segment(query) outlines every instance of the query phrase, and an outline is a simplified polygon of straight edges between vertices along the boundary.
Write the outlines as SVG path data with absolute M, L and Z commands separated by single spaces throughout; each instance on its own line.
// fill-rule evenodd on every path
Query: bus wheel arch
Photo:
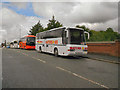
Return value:
M 54 50 L 54 54 L 57 58 L 58 56 L 58 50 L 55 46 Z

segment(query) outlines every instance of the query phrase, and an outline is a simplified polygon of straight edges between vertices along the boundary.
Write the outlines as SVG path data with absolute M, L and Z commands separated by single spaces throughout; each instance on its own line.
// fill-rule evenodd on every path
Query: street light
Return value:
M 0 30 L 1 34 L 1 38 L 0 42 L 3 42 L 3 40 L 6 48 L 6 40 L 8 40 L 7 37 L 8 35 L 6 30 Z

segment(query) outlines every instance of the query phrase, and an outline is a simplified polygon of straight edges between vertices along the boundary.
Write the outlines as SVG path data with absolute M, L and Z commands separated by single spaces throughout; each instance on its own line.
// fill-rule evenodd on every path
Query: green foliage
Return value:
M 83 30 L 89 32 L 90 36 L 90 39 L 88 40 L 86 35 L 86 41 L 114 41 L 118 39 L 119 41 L 120 39 L 120 34 L 116 32 L 113 32 L 115 31 L 111 28 L 110 27 L 105 30 L 107 31 L 99 31 L 91 30 L 83 25 L 82 26 L 76 25 L 77 28 L 80 28 L 85 29 Z
M 115 41 L 116 39 L 120 40 L 120 34 L 116 32 L 113 32 L 115 31 L 111 28 L 110 27 L 105 30 L 107 31 L 99 31 L 91 30 L 84 25 L 80 26 L 81 25 L 76 25 L 77 28 L 81 28 L 85 30 L 83 31 L 89 32 L 90 36 L 90 39 L 89 40 L 87 39 L 87 35 L 85 35 L 86 37 L 86 41 L 111 41 Z M 30 31 L 29 30 L 30 33 L 28 34 L 33 35 L 37 36 L 36 35 L 36 33 L 41 32 L 55 28 L 62 27 L 63 26 L 59 21 L 55 20 L 55 18 L 53 15 L 51 20 L 49 20 L 49 23 L 48 23 L 46 28 L 43 28 L 43 27 L 40 22 L 40 21 L 32 27 Z
M 88 29 L 85 25 L 79 26 L 81 25 L 76 25 L 77 28 L 81 28 L 85 30 L 84 31 L 88 32 L 89 31 L 89 27 Z
M 91 34 L 89 41 L 115 41 L 119 35 L 118 34 L 117 32 L 114 32 L 112 28 L 107 28 L 107 30 L 105 31 L 98 31 L 90 30 L 90 36 Z
M 119 35 L 118 33 L 116 38 L 120 41 L 120 33 Z
M 36 33 L 42 32 L 48 30 L 55 28 L 62 27 L 63 26 L 59 21 L 55 20 L 55 19 L 54 15 L 50 21 L 49 19 L 49 23 L 48 23 L 46 28 L 45 28 L 41 25 L 40 21 L 32 27 L 30 31 L 29 30 L 29 35 L 35 35 L 36 37 Z
M 36 33 L 44 31 L 44 29 L 42 25 L 40 24 L 40 20 L 37 24 L 35 24 L 29 32 L 30 32 L 29 35 L 35 35 L 36 37 Z
M 46 30 L 49 30 L 55 28 L 62 27 L 63 25 L 58 21 L 56 21 L 54 16 L 53 15 L 51 20 L 49 20 L 49 24 L 48 22 Z
M 110 28 L 107 28 L 106 32 L 114 32 L 112 28 L 108 27 Z

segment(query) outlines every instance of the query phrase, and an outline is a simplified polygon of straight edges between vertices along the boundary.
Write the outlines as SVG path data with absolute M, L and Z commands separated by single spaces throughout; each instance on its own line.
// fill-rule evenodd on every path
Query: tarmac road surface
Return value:
M 37 51 L 33 50 L 10 49 L 3 49 L 2 52 L 2 75 L 3 79 L 2 86 L 4 88 L 118 88 L 118 64 L 114 64 L 90 59 L 81 57 L 55 57 L 54 55 L 43 53 L 38 53 Z

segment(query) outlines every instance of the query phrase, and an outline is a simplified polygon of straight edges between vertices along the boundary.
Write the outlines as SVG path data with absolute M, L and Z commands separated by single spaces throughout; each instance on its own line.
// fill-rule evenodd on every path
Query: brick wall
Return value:
M 116 41 L 114 42 L 87 42 L 88 48 L 88 52 L 91 53 L 95 53 L 106 54 L 114 56 L 119 56 L 120 58 L 120 41 Z

